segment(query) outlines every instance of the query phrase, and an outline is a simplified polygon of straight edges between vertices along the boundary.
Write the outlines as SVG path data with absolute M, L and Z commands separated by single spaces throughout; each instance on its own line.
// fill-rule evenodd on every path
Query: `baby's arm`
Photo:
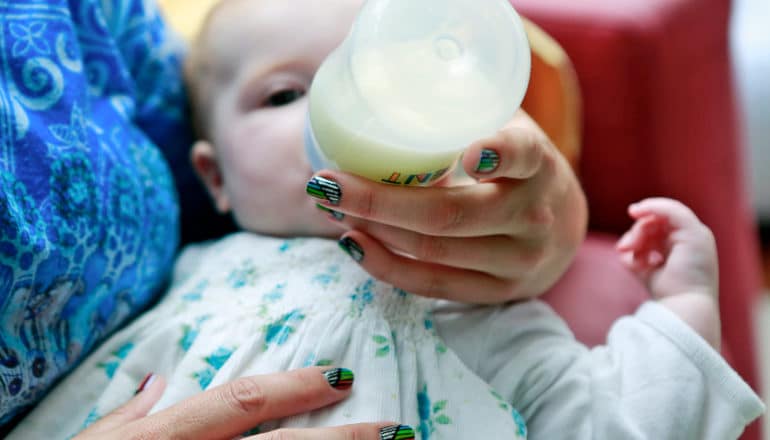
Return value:
M 628 209 L 637 222 L 621 240 L 618 247 L 628 265 L 647 282 L 655 300 L 643 305 L 635 315 L 617 320 L 609 333 L 606 345 L 590 350 L 575 341 L 565 324 L 544 304 L 538 301 L 525 302 L 498 309 L 493 313 L 483 309 L 457 306 L 440 308 L 435 313 L 436 327 L 450 348 L 474 371 L 508 399 L 525 417 L 532 438 L 659 439 L 692 438 L 721 440 L 737 437 L 746 425 L 762 413 L 763 405 L 751 388 L 733 371 L 715 349 L 719 344 L 716 253 L 712 235 L 685 206 L 671 200 L 648 199 Z
M 654 301 L 644 304 L 635 315 L 622 318 L 613 325 L 605 345 L 590 350 L 575 340 L 566 325 L 545 303 L 534 300 L 493 310 L 463 306 L 446 307 L 434 314 L 434 323 L 450 350 L 518 410 L 526 421 L 530 438 L 563 439 L 645 439 L 668 440 L 691 438 L 706 440 L 724 440 L 737 438 L 748 423 L 760 416 L 764 410 L 762 403 L 753 391 L 709 344 L 666 307 Z
M 679 202 L 663 198 L 650 198 L 629 206 L 629 213 L 636 221 L 632 227 L 619 241 L 617 247 L 620 252 L 623 263 L 640 277 L 658 303 L 669 309 L 707 341 L 713 347 L 719 351 L 721 338 L 718 301 L 718 267 L 715 240 L 710 230 L 702 224 L 691 210 Z

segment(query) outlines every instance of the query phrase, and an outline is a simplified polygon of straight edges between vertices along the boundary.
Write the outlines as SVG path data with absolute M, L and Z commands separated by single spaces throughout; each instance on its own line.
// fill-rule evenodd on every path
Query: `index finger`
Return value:
M 350 391 L 349 387 L 331 387 L 332 380 L 327 378 L 324 372 L 336 369 L 325 367 L 312 367 L 281 373 L 244 377 L 211 389 L 146 418 L 134 422 L 125 427 L 130 432 L 146 432 L 150 438 L 231 438 L 249 430 L 263 422 L 311 411 L 334 403 L 347 397 Z
M 522 181 L 483 182 L 471 185 L 444 187 L 407 187 L 388 185 L 343 172 L 323 169 L 308 182 L 308 193 L 317 199 L 320 204 L 336 211 L 359 218 L 433 236 L 458 237 L 469 237 L 528 232 L 533 219 L 537 220 L 537 212 L 527 212 L 530 188 L 524 187 Z M 516 226 L 523 230 L 515 230 Z
M 404 425 L 394 425 L 386 423 L 363 423 L 327 428 L 301 429 L 284 429 L 273 431 L 253 437 L 249 437 L 243 440 L 267 440 L 271 439 L 314 440 L 349 440 L 353 439 L 358 440 L 414 440 L 415 436 L 415 432 L 410 426 Z

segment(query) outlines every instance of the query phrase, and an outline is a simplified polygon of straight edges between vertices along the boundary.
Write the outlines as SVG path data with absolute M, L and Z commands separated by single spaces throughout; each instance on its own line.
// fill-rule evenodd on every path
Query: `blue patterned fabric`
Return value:
M 172 175 L 163 156 L 182 157 L 188 140 L 183 133 L 183 92 L 180 77 L 180 45 L 169 34 L 151 0 L 0 0 L 0 425 L 24 407 L 36 402 L 62 374 L 68 371 L 104 337 L 153 300 L 167 278 L 178 243 L 179 211 Z

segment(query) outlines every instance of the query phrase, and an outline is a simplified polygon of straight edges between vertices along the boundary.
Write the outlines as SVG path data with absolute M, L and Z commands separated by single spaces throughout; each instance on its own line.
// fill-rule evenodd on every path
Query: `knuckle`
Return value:
M 531 167 L 530 169 L 536 168 L 543 157 L 543 151 L 544 139 L 536 133 L 530 132 L 527 139 L 527 143 L 524 152 L 524 159 L 526 164 Z
M 377 197 L 375 191 L 368 189 L 364 189 L 359 198 L 357 205 L 357 209 L 360 214 L 362 218 L 368 219 L 374 217 L 376 213 L 377 209 Z
M 344 430 L 343 434 L 345 440 L 365 440 L 367 437 L 360 427 L 350 427 Z
M 515 146 L 513 160 L 510 165 L 510 171 L 514 177 L 525 178 L 535 173 L 538 169 L 543 156 L 543 139 L 537 132 L 530 130 L 515 133 L 511 132 L 506 134 L 507 140 Z
M 242 377 L 231 382 L 223 388 L 223 398 L 227 404 L 238 411 L 245 413 L 250 413 L 260 410 L 266 406 L 268 398 L 264 389 L 256 379 L 249 377 Z
M 552 229 L 555 219 L 554 213 L 550 207 L 543 203 L 538 203 L 525 209 L 523 213 L 523 221 L 529 226 L 533 233 L 540 234 L 547 234 Z
M 441 203 L 438 208 L 429 218 L 429 224 L 433 225 L 435 232 L 441 234 L 450 233 L 462 225 L 466 224 L 469 220 L 463 207 L 459 200 L 453 200 L 451 198 Z
M 548 178 L 554 177 L 558 175 L 559 159 L 555 154 L 547 154 L 541 150 L 540 154 L 539 163 L 539 169 L 542 175 Z

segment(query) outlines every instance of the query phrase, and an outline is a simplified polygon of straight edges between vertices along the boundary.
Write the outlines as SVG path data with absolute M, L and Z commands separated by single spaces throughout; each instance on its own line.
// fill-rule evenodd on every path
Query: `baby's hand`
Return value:
M 715 241 L 712 233 L 695 215 L 689 208 L 677 201 L 663 198 L 650 198 L 631 205 L 627 211 L 636 221 L 632 228 L 618 241 L 617 248 L 621 253 L 622 262 L 646 283 L 654 298 L 659 299 L 687 292 L 700 293 L 716 298 L 718 293 L 718 267 Z
M 718 301 L 718 267 L 715 240 L 710 230 L 702 224 L 691 210 L 679 202 L 663 198 L 650 198 L 630 206 L 628 212 L 636 221 L 632 227 L 619 241 L 617 246 L 624 264 L 645 282 L 653 297 L 683 320 L 715 348 L 720 349 L 720 331 Z

